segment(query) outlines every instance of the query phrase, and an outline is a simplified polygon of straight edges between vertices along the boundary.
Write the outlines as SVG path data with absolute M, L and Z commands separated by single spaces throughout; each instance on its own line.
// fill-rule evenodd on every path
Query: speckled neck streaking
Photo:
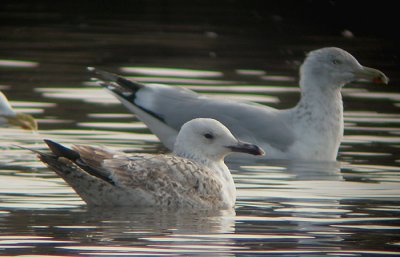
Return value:
M 175 152 L 174 150 L 174 155 L 192 160 L 207 167 L 208 168 L 213 171 L 216 179 L 220 180 L 222 187 L 223 187 L 220 193 L 223 200 L 226 204 L 226 206 L 234 206 L 236 199 L 236 188 L 231 174 L 229 169 L 226 165 L 224 161 L 224 157 L 218 160 L 212 160 L 205 157 L 200 154 L 191 152 Z
M 224 161 L 226 154 L 222 153 L 215 154 L 211 154 L 202 151 L 193 147 L 190 149 L 187 148 L 188 144 L 185 144 L 185 140 L 178 136 L 174 149 L 173 153 L 177 156 L 188 159 L 205 166 L 213 172 L 216 179 L 220 181 L 222 188 L 220 192 L 221 193 L 221 197 L 227 206 L 234 206 L 236 199 L 236 190 L 235 186 L 234 181 L 230 172 Z
M 297 154 L 300 156 L 304 155 L 306 158 L 311 156 L 316 159 L 327 160 L 332 160 L 336 159 L 338 151 L 343 135 L 343 106 L 341 92 L 342 85 L 329 84 L 318 76 L 312 76 L 312 74 L 302 75 L 300 83 L 302 91 L 300 100 L 296 107 L 291 110 L 292 114 L 292 125 L 297 138 L 302 146 L 299 146 L 299 143 L 295 143 L 297 148 Z

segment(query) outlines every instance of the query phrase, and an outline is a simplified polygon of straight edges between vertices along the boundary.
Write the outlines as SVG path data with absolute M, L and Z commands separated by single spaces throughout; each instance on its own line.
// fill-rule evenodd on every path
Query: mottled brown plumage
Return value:
M 259 155 L 263 154 L 262 150 L 256 146 L 238 141 L 221 123 L 210 119 L 196 119 L 185 124 L 178 136 L 175 153 L 170 155 L 134 154 L 127 154 L 110 150 L 100 147 L 76 145 L 70 149 L 49 140 L 45 140 L 53 154 L 46 154 L 39 152 L 39 158 L 65 180 L 82 198 L 87 204 L 97 206 L 155 206 L 165 208 L 189 208 L 212 209 L 230 208 L 234 206 L 236 195 L 234 183 L 231 174 L 222 159 L 232 151 L 239 151 Z
M 90 205 L 114 205 L 153 206 L 174 207 L 183 206 L 200 208 L 223 207 L 222 199 L 220 194 L 221 188 L 221 181 L 216 180 L 209 168 L 185 158 L 171 155 L 154 155 L 138 154 L 132 155 L 118 154 L 99 147 L 77 145 L 72 148 L 79 153 L 81 157 L 77 162 L 81 165 L 85 165 L 112 179 L 114 185 L 89 174 L 76 163 L 64 157 L 41 156 L 41 160 L 54 170 L 71 185 L 80 196 Z M 87 193 L 92 191 L 97 193 Z

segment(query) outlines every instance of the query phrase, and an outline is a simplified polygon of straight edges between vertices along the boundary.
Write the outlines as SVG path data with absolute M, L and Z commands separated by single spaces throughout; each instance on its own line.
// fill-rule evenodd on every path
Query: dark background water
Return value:
M 116 64 L 141 62 L 145 59 L 153 64 L 155 56 L 163 59 L 188 57 L 191 62 L 181 62 L 190 67 L 204 65 L 200 61 L 207 57 L 212 60 L 210 52 L 218 54 L 219 59 L 228 59 L 226 65 L 232 65 L 232 59 L 259 68 L 269 68 L 281 70 L 276 64 L 272 65 L 268 63 L 269 55 L 286 57 L 292 54 L 300 54 L 318 47 L 332 45 L 332 37 L 337 38 L 347 29 L 357 38 L 366 40 L 364 45 L 353 39 L 343 37 L 343 42 L 334 41 L 336 46 L 347 45 L 355 47 L 366 56 L 375 54 L 374 59 L 384 55 L 386 64 L 381 59 L 377 59 L 381 65 L 398 64 L 398 34 L 395 29 L 398 20 L 394 2 L 390 1 L 278 1 L 127 1 L 17 1 L 9 1 L 5 0 L 0 3 L 2 36 L 6 43 L 15 42 L 14 47 L 1 54 L 6 57 L 40 58 L 41 63 L 51 65 L 55 68 L 71 62 L 85 64 Z M 237 51 L 237 45 L 245 49 L 249 47 L 262 47 L 263 51 Z M 371 40 L 375 40 L 375 52 L 364 51 Z M 315 38 L 314 45 L 302 45 L 311 38 Z M 240 37 L 239 42 L 229 41 L 229 37 Z M 286 45 L 291 45 L 291 54 L 285 51 Z M 31 56 L 38 51 L 42 51 L 42 56 Z M 177 42 L 176 37 L 182 37 L 180 44 Z M 217 37 L 227 38 L 222 43 Z M 198 35 L 204 36 L 204 40 L 199 40 Z M 77 44 L 79 44 L 81 52 L 77 52 Z M 56 56 L 51 50 L 58 50 Z M 87 48 L 95 55 L 89 55 Z M 387 59 L 388 50 L 392 55 Z
M 324 256 L 328 255 L 375 256 L 395 256 L 399 254 L 400 240 L 399 198 L 400 193 L 399 154 L 400 135 L 399 42 L 397 29 L 398 11 L 393 1 L 121 1 L 12 1 L 2 0 L 0 6 L 0 88 L 9 98 L 17 110 L 33 114 L 39 121 L 40 130 L 37 134 L 3 127 L 0 131 L 0 254 L 15 255 L 135 255 L 210 255 L 231 256 L 235 255 Z M 184 86 L 215 96 L 252 100 L 278 108 L 292 107 L 300 97 L 297 85 L 298 68 L 308 51 L 325 46 L 337 46 L 349 51 L 364 65 L 380 69 L 391 79 L 389 86 L 376 85 L 360 82 L 346 86 L 343 91 L 345 114 L 345 136 L 336 165 L 320 164 L 258 161 L 229 163 L 238 189 L 237 213 L 168 213 L 151 210 L 90 210 L 65 183 L 43 165 L 29 152 L 11 146 L 16 144 L 43 149 L 42 138 L 52 138 L 67 144 L 83 143 L 112 145 L 120 150 L 158 152 L 159 142 L 142 124 L 112 97 L 90 83 L 85 67 L 93 66 L 130 76 L 142 82 L 160 82 Z M 120 67 L 134 67 L 206 70 L 221 72 L 222 76 L 208 81 L 196 78 L 184 81 L 181 77 L 128 73 Z M 29 66 L 4 64 L 4 60 L 25 61 Z M 240 70 L 258 71 L 257 75 L 244 75 Z

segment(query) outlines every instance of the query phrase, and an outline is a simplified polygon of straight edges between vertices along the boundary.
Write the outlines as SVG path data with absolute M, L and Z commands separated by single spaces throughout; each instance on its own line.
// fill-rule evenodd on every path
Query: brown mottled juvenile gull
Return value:
M 276 159 L 295 159 L 335 161 L 343 134 L 343 109 L 341 89 L 344 85 L 354 80 L 363 79 L 374 82 L 388 83 L 388 78 L 378 70 L 363 66 L 349 53 L 341 49 L 333 47 L 327 47 L 310 52 L 301 67 L 300 74 L 301 99 L 295 107 L 289 109 L 281 110 L 258 104 L 221 99 L 210 98 L 181 87 L 162 85 L 144 85 L 98 69 L 92 68 L 87 68 L 93 72 L 101 84 L 116 96 L 128 109 L 136 114 L 162 142 L 167 147 L 171 150 L 180 127 L 187 121 L 198 117 L 213 118 L 218 120 L 226 126 L 240 139 L 260 145 L 268 153 L 267 158 Z
M 12 108 L 8 100 L 4 94 L 0 91 L 0 126 L 16 126 L 29 130 L 37 130 L 37 123 L 36 121 L 31 115 L 22 113 L 15 112 Z
M 70 149 L 47 139 L 45 141 L 53 153 L 49 154 L 38 152 L 40 159 L 51 168 L 75 190 L 88 205 L 97 206 L 143 206 L 179 208 L 222 209 L 233 208 L 236 198 L 236 191 L 233 179 L 229 170 L 224 162 L 224 157 L 232 152 L 241 152 L 261 156 L 263 152 L 258 146 L 242 142 L 236 139 L 225 126 L 213 119 L 198 118 L 184 124 L 178 135 L 172 155 L 132 154 L 117 153 L 107 149 L 98 147 L 79 145 L 74 146 Z

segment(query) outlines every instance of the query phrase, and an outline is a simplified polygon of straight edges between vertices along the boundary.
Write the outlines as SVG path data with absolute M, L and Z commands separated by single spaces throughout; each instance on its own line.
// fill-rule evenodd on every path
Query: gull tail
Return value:
M 28 150 L 36 154 L 40 160 L 50 168 L 52 169 L 61 177 L 67 182 L 69 183 L 69 177 L 72 172 L 73 162 L 69 158 L 75 159 L 79 158 L 79 153 L 76 152 L 61 145 L 50 140 L 44 140 L 49 147 L 52 152 L 51 153 L 47 153 L 29 148 L 16 145 L 18 147 L 23 149 Z M 60 157 L 65 157 L 61 159 Z
M 82 159 L 80 153 L 77 151 L 73 150 L 53 141 L 46 139 L 44 141 L 48 146 L 51 151 L 52 151 L 53 155 L 57 157 L 57 161 L 59 158 L 63 158 L 67 159 L 73 163 L 85 172 L 89 174 L 113 185 L 114 185 L 114 182 L 107 175 L 88 164 L 85 160 Z M 40 159 L 44 162 L 48 163 L 47 162 L 41 158 Z
M 100 85 L 110 91 L 114 95 L 130 110 L 139 116 L 140 119 L 147 124 L 139 113 L 143 112 L 146 114 L 142 116 L 150 116 L 163 122 L 164 122 L 163 118 L 159 115 L 152 111 L 143 107 L 135 102 L 138 92 L 142 89 L 146 88 L 146 86 L 140 83 L 133 81 L 127 79 L 112 73 L 97 69 L 93 67 L 87 67 L 88 70 L 96 75 L 95 79 L 98 83 Z
M 107 193 L 111 191 L 115 188 L 115 183 L 107 175 L 102 172 L 97 170 L 86 163 L 81 157 L 80 152 L 68 148 L 58 143 L 46 139 L 45 141 L 52 153 L 46 153 L 39 151 L 19 146 L 21 148 L 29 150 L 37 154 L 39 159 L 55 172 L 67 183 L 68 183 L 83 200 L 90 205 L 100 205 L 108 202 Z
M 136 93 L 141 89 L 145 87 L 144 85 L 134 81 L 129 80 L 115 74 L 94 68 L 95 67 L 89 67 L 86 69 L 96 75 L 94 79 L 102 86 L 107 89 L 111 92 L 120 97 L 128 101 L 133 104 L 136 97 Z
M 41 161 L 45 163 L 53 161 L 57 159 L 58 157 L 55 155 L 51 153 L 46 153 L 33 149 L 26 147 L 25 147 L 18 145 L 13 145 L 19 148 L 27 150 L 32 152 L 36 154 Z
M 64 170 L 60 168 L 65 165 L 64 163 L 60 162 L 59 158 L 62 157 L 72 162 L 74 162 L 80 158 L 80 157 L 79 153 L 73 150 L 63 146 L 62 145 L 47 139 L 44 139 L 44 141 L 48 146 L 51 151 L 51 153 L 47 153 L 29 148 L 16 145 L 18 147 L 23 149 L 28 150 L 36 154 L 37 154 L 38 158 L 44 163 L 55 170 L 57 174 L 61 175 L 59 171 Z
M 38 151 L 30 149 L 28 149 L 38 154 L 38 158 L 44 163 L 54 170 L 61 176 L 63 175 L 61 173 L 65 171 L 65 161 L 60 161 L 60 157 L 62 157 L 70 161 L 71 162 L 75 162 L 78 158 L 79 160 L 80 156 L 79 153 L 66 147 L 62 146 L 62 145 L 47 139 L 44 139 L 44 141 L 48 146 L 51 151 L 51 153 L 45 153 Z
M 113 94 L 128 110 L 137 115 L 138 118 L 147 125 L 150 130 L 160 139 L 167 148 L 172 149 L 178 132 L 176 129 L 169 126 L 164 119 L 161 114 L 157 113 L 150 107 L 146 108 L 137 102 L 150 102 L 143 95 L 139 96 L 138 92 L 143 92 L 149 89 L 149 86 L 133 81 L 127 79 L 112 73 L 100 70 L 93 67 L 87 67 L 88 71 L 92 72 L 99 85 L 105 88 Z M 151 98 L 151 92 L 146 95 Z
M 52 153 L 46 153 L 36 150 L 16 145 L 18 147 L 36 153 L 41 161 L 54 170 L 54 171 L 68 182 L 66 175 L 72 172 L 83 172 L 94 177 L 96 177 L 110 184 L 115 185 L 111 178 L 110 178 L 103 172 L 97 171 L 95 168 L 88 164 L 81 157 L 79 152 L 64 146 L 51 140 L 45 139 L 43 140 L 48 146 Z
M 80 158 L 80 156 L 78 152 L 68 148 L 60 144 L 50 140 L 46 139 L 44 139 L 44 141 L 55 156 L 59 157 L 63 157 L 68 159 L 72 161 L 75 161 Z

